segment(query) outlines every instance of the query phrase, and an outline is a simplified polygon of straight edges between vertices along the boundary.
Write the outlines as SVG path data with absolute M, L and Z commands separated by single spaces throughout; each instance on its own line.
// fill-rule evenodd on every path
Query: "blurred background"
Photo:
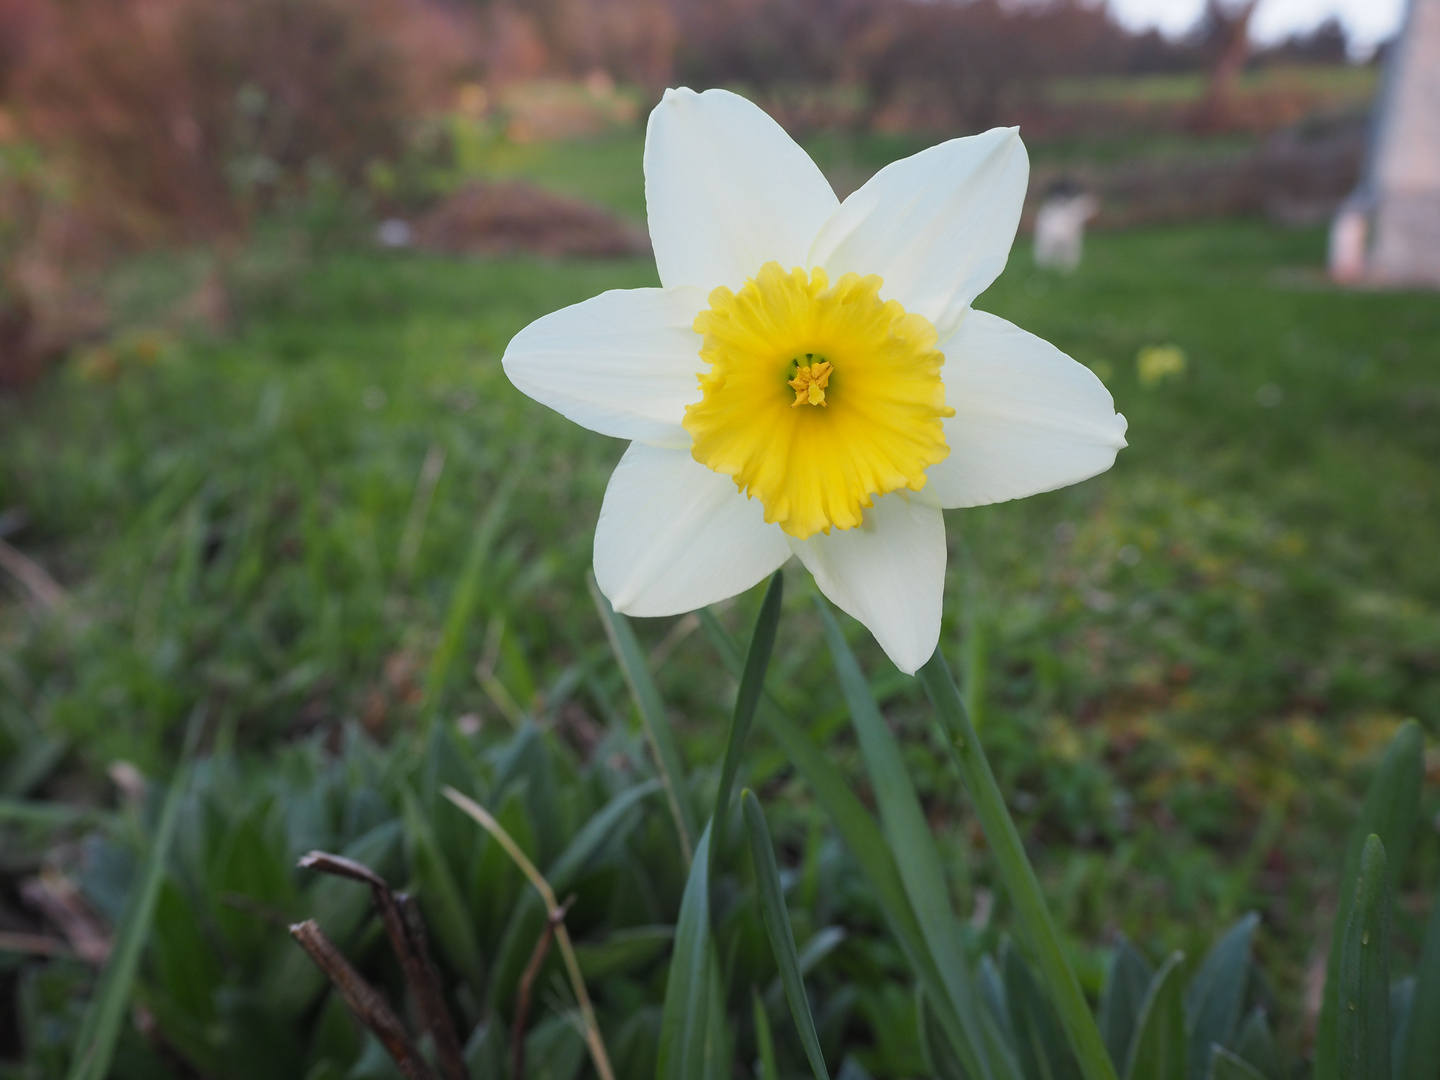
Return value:
M 585 583 L 598 504 L 622 445 L 574 427 L 514 392 L 498 367 L 505 342 L 531 319 L 604 290 L 657 284 L 645 229 L 641 161 L 645 115 L 667 85 L 731 87 L 763 105 L 814 156 L 843 197 L 884 164 L 946 138 L 1018 123 L 1033 163 L 1025 220 L 1007 271 L 977 303 L 1053 341 L 1104 379 L 1132 427 L 1114 471 L 1066 492 L 952 514 L 943 647 L 957 669 L 1088 988 L 1098 988 L 1106 945 L 1123 932 L 1152 958 L 1203 943 L 1252 907 L 1282 1043 L 1307 1053 L 1338 878 L 1335 854 L 1380 751 L 1405 716 L 1440 726 L 1440 296 L 1414 285 L 1334 285 L 1326 271 L 1332 218 L 1362 184 L 1403 4 L 1312 0 L 924 0 L 0 0 L 0 1076 L 59 1077 L 191 723 L 203 758 L 123 1032 L 117 1076 L 390 1076 L 333 1007 L 270 992 L 293 974 L 284 926 L 318 902 L 292 864 L 302 850 L 372 838 L 373 862 L 429 903 L 471 905 L 437 934 L 447 976 L 470 981 L 457 1006 L 473 1024 L 514 1005 L 487 966 L 519 889 L 434 802 L 436 780 L 465 761 L 476 792 L 542 855 L 605 794 L 650 773 L 634 710 Z M 850 863 L 783 753 L 758 732 L 744 780 L 765 795 L 834 1051 L 877 1076 L 917 1076 L 914 997 Z M 857 631 L 851 639 L 918 784 L 979 950 L 1007 925 L 981 835 L 938 748 L 924 697 Z M 712 785 L 734 689 L 693 616 L 635 624 L 697 786 Z M 771 685 L 869 800 L 803 574 L 794 572 Z M 666 821 L 656 802 L 634 831 L 629 869 L 591 876 L 576 914 L 578 939 L 673 920 L 684 875 L 659 856 Z M 593 960 L 602 1008 L 654 1020 L 667 937 Z M 1412 950 L 1440 861 L 1440 835 L 1424 828 L 1397 906 L 1397 937 Z M 759 598 L 744 595 L 719 612 L 743 642 Z M 342 939 L 393 980 L 375 932 Z M 532 757 L 540 779 L 505 788 Z
M 299 226 L 311 242 L 350 236 L 391 217 L 390 243 L 459 252 L 507 249 L 595 255 L 633 250 L 642 213 L 635 162 L 642 117 L 666 85 L 735 86 L 760 102 L 817 153 L 843 195 L 887 159 L 944 136 L 1019 123 L 1035 157 L 1035 196 L 1066 180 L 1097 194 L 1099 228 L 1250 215 L 1293 226 L 1324 222 L 1359 181 L 1368 114 L 1400 4 L 1354 4 L 1349 22 L 1297 1 L 1125 0 L 1118 9 L 1082 2 L 891 3 L 884 0 L 545 0 L 537 3 L 289 0 L 225 3 L 6 0 L 0 11 L 0 142 L 4 155 L 0 381 L 22 384 L 55 355 L 105 334 L 124 317 L 96 277 L 137 251 L 207 247 L 225 261 L 269 223 Z M 546 228 L 535 189 L 577 196 L 611 213 Z M 229 283 L 218 268 L 190 313 L 218 327 L 226 319 Z M 482 193 L 478 185 L 509 178 L 519 183 Z

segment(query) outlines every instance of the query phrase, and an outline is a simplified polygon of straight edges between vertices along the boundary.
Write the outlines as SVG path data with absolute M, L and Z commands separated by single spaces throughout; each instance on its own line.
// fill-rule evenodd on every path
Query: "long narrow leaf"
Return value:
M 1001 959 L 1006 1004 L 1017 1055 L 1025 1075 L 1040 1080 L 1076 1080 L 1078 1067 L 1054 1011 L 1030 969 L 1013 946 L 1007 943 Z
M 1380 838 L 1372 834 L 1366 841 L 1362 854 L 1359 880 L 1343 939 L 1338 992 L 1336 1059 L 1341 1080 L 1391 1080 L 1389 950 L 1390 895 L 1385 850 Z
M 828 955 L 846 939 L 845 931 L 838 927 L 831 926 L 816 931 L 799 951 L 799 969 L 802 976 L 806 976 Z M 785 992 L 778 974 L 765 991 L 764 998 L 767 1008 L 778 1009 Z
M 940 649 L 916 672 L 948 737 L 946 747 L 966 788 L 1044 984 L 1086 1080 L 1116 1080 L 1115 1069 L 1085 996 L 1068 958 L 1019 834 Z
M 1125 1080 L 1175 1080 L 1184 1075 L 1186 1064 L 1186 1039 L 1182 974 L 1183 954 L 1177 952 L 1172 955 L 1155 975 L 1140 1014 L 1124 1072 Z
M 1218 1046 L 1214 1046 L 1208 1068 L 1208 1080 L 1265 1080 L 1265 1075 L 1235 1054 Z
M 504 519 L 521 470 L 512 470 L 492 496 L 474 534 L 463 568 L 452 593 L 449 609 L 440 641 L 433 654 L 425 682 L 422 714 L 429 720 L 433 715 L 454 663 L 473 620 L 474 611 L 480 595 L 484 568 Z
M 1368 792 L 1357 827 L 1350 841 L 1341 878 L 1339 901 L 1330 945 L 1325 987 L 1315 1041 L 1314 1080 L 1335 1080 L 1339 1075 L 1336 1034 L 1339 1016 L 1337 992 L 1342 944 L 1355 896 L 1355 884 L 1360 872 L 1361 851 L 1368 836 L 1377 835 L 1384 847 L 1391 874 L 1397 877 L 1403 872 L 1419 811 L 1419 794 L 1423 771 L 1423 738 L 1418 724 L 1411 719 L 1402 725 L 1390 743 Z
M 1391 1039 L 1391 1063 L 1398 1063 L 1403 1057 L 1405 1044 L 1407 1040 L 1416 979 L 1412 976 L 1397 980 L 1391 984 L 1389 999 L 1389 1008 Z
M 190 721 L 180 765 L 171 781 L 150 848 L 131 889 L 108 963 L 83 1017 L 67 1080 L 104 1080 L 109 1074 L 115 1049 L 163 883 L 166 865 L 191 773 L 190 760 L 199 736 L 202 714 L 198 709 Z
M 408 788 L 402 791 L 402 818 L 405 830 L 405 841 L 420 906 L 440 947 L 451 964 L 464 973 L 473 986 L 483 986 L 483 965 L 473 921 L 463 899 L 463 895 L 439 846 L 429 819 L 422 813 L 417 799 Z
M 729 798 L 739 767 L 742 751 L 761 697 L 777 632 L 783 592 L 783 572 L 777 570 L 772 577 L 753 631 L 737 695 L 712 817 L 714 837 L 711 856 L 722 847 L 729 813 Z
M 117 815 L 103 809 L 50 802 L 0 798 L 0 824 L 52 829 L 111 824 Z
M 765 1005 L 758 990 L 752 987 L 752 1008 L 759 1063 L 759 1072 L 760 1080 L 781 1080 L 774 1048 L 773 1035 Z
M 969 1080 L 969 1076 L 950 1043 L 944 1036 L 934 1018 L 934 1009 L 923 989 L 917 988 L 917 1018 L 919 1030 L 919 1041 L 929 1067 L 936 1080 Z
M 710 1000 L 713 976 L 713 944 L 711 936 L 709 893 L 709 857 L 710 831 L 707 826 L 697 846 L 683 895 L 675 936 L 674 950 L 667 979 L 657 1063 L 657 1080 L 696 1080 L 710 1072 L 707 1059 L 713 1005 Z
M 865 875 L 889 927 L 934 1008 L 947 1037 L 975 1078 L 986 1076 L 977 1068 L 977 1057 L 952 1006 L 939 971 L 925 943 L 924 936 L 903 885 L 896 863 L 883 834 L 838 770 L 768 693 L 763 695 L 758 715 L 813 791 Z M 742 666 L 741 652 L 711 612 L 700 611 L 701 623 L 728 669 L 737 676 Z
M 829 1080 L 829 1075 L 820 1046 L 800 969 L 797 951 L 781 887 L 770 834 L 757 798 L 748 789 L 740 795 L 745 825 L 748 834 L 763 919 L 796 1027 L 816 1080 Z
M 612 974 L 625 974 L 647 965 L 670 949 L 673 944 L 674 928 L 668 925 L 635 927 L 614 931 L 602 942 L 583 944 L 576 947 L 576 954 L 583 977 L 591 982 Z
M 660 788 L 659 782 L 651 780 L 628 788 L 616 795 L 587 821 L 547 870 L 546 877 L 559 895 L 565 894 L 584 871 L 589 862 L 614 835 L 617 828 L 636 804 Z
M 879 806 L 882 827 L 893 852 L 899 873 L 951 1002 L 975 1051 L 975 1066 L 981 1077 L 991 1076 L 976 1006 L 977 1002 L 965 964 L 963 942 L 932 833 L 894 737 L 875 704 L 869 685 L 826 603 L 816 601 L 828 645 Z
M 561 953 L 580 1012 L 586 1043 L 590 1050 L 592 1061 L 601 1080 L 614 1080 L 614 1075 L 584 979 L 565 923 L 562 919 L 554 927 L 555 942 Z M 443 790 L 443 795 L 477 822 L 508 854 L 544 901 L 547 910 L 554 911 L 561 905 L 552 887 L 511 836 L 489 811 L 462 793 L 448 787 Z
M 697 831 L 694 814 L 684 782 L 685 778 L 680 756 L 661 698 L 650 673 L 643 654 L 626 619 L 615 611 L 591 575 L 588 580 L 591 595 L 627 684 L 639 710 L 646 735 L 656 759 L 656 764 L 687 862 L 692 858 Z
M 1147 959 L 1123 936 L 1115 945 L 1101 996 L 1099 1019 L 1101 1033 L 1117 1072 L 1123 1071 L 1136 1023 L 1154 972 Z
M 1395 1080 L 1440 1080 L 1440 895 L 1436 896 L 1428 920 L 1416 973 L 1410 1011 L 1403 1042 L 1395 1063 L 1397 1067 Z
M 1212 948 L 1191 981 L 1186 1000 L 1187 1026 L 1190 1036 L 1190 1080 L 1204 1080 L 1210 1067 L 1211 1047 L 1217 1044 L 1230 1050 L 1240 1022 L 1244 994 L 1249 974 L 1251 942 L 1260 916 L 1251 912 L 1240 919 Z
M 547 867 L 544 876 L 557 896 L 564 896 L 574 887 L 590 862 L 608 843 L 623 839 L 625 832 L 636 824 L 638 817 L 633 811 L 638 803 L 661 788 L 658 780 L 651 780 L 620 792 L 590 818 L 556 859 Z M 512 909 L 490 966 L 488 977 L 490 1003 L 507 1008 L 518 990 L 521 975 L 534 947 L 535 940 L 545 923 L 546 913 L 542 896 L 538 891 L 531 890 L 522 894 Z
M 1259 1072 L 1267 1080 L 1286 1080 L 1287 1075 L 1264 1008 L 1256 1006 L 1250 1013 L 1242 1025 L 1236 1041 L 1235 1053 Z

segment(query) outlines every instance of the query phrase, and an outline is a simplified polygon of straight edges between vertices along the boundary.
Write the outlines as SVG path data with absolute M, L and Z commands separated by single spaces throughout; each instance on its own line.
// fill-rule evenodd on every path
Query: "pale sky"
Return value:
M 1399 26 L 1405 0 L 1261 0 L 1251 23 L 1253 39 L 1268 44 L 1294 32 L 1310 30 L 1329 16 L 1338 16 L 1345 25 L 1354 44 L 1366 49 L 1389 37 Z M 1178 34 L 1193 26 L 1204 7 L 1204 0 L 1107 0 L 1121 22 L 1134 27 L 1156 26 L 1167 34 Z

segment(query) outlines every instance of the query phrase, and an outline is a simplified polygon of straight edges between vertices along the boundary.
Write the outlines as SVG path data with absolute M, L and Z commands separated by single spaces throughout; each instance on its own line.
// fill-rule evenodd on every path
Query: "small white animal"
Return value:
M 1034 256 L 1037 266 L 1072 272 L 1081 264 L 1085 223 L 1099 211 L 1099 204 L 1094 195 L 1072 189 L 1058 190 L 1049 195 L 1037 213 L 1034 234 Z
M 1338 283 L 1347 284 L 1360 282 L 1365 277 L 1368 224 L 1364 206 L 1357 200 L 1351 199 L 1343 203 L 1332 222 L 1329 238 L 1328 267 L 1331 278 Z

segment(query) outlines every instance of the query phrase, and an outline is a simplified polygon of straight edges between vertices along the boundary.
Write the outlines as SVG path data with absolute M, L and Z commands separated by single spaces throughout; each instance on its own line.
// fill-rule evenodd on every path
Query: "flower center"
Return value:
M 907 312 L 897 301 L 880 299 L 881 277 L 848 273 L 831 285 L 823 269 L 785 271 L 770 261 L 736 293 L 722 286 L 710 293 L 710 307 L 696 317 L 693 329 L 704 337 L 700 356 L 710 367 L 699 375 L 702 400 L 687 407 L 684 425 L 692 437 L 692 456 L 707 467 L 730 476 L 747 495 L 760 499 L 767 520 L 801 540 L 819 532 L 857 527 L 875 497 L 901 488 L 922 489 L 927 468 L 949 455 L 941 421 L 955 413 L 945 405 L 936 330 L 923 316 Z
M 796 359 L 796 377 L 787 381 L 794 390 L 796 395 L 792 407 L 802 404 L 826 406 L 825 393 L 833 367 L 827 362 L 822 360 L 801 366 Z M 806 360 L 813 360 L 813 354 L 808 354 Z

